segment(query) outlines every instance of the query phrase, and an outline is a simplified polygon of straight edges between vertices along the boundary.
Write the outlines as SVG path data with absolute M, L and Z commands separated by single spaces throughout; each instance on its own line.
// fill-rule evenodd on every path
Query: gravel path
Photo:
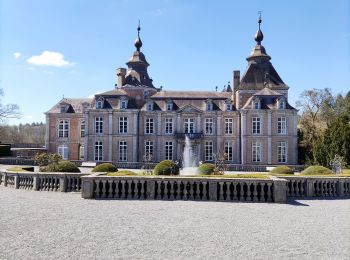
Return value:
M 350 259 L 350 200 L 312 200 L 292 201 L 288 204 L 273 204 L 173 201 L 149 201 L 83 200 L 78 193 L 40 192 L 20 190 L 0 186 L 0 259 L 286 259 Z

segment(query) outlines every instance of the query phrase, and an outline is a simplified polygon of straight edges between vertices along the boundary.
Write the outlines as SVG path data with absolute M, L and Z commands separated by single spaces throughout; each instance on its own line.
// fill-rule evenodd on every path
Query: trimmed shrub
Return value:
M 278 166 L 276 167 L 270 171 L 270 173 L 275 174 L 294 174 L 293 170 L 290 167 L 286 166 Z
M 332 174 L 332 171 L 329 169 L 325 167 L 321 166 L 309 166 L 309 167 L 302 171 L 301 174 L 306 175 L 325 175 Z
M 79 168 L 73 163 L 69 161 L 61 161 L 56 164 L 55 163 L 40 167 L 40 171 L 43 172 L 63 172 L 76 173 L 80 172 Z
M 103 163 L 98 165 L 93 168 L 92 172 L 116 172 L 118 171 L 117 167 L 110 163 Z
M 154 175 L 179 175 L 179 168 L 177 164 L 170 160 L 164 160 L 160 162 L 159 162 L 154 169 Z
M 198 168 L 198 173 L 202 175 L 209 175 L 213 174 L 215 169 L 215 165 L 211 163 L 203 163 L 205 164 L 201 164 Z
M 105 175 L 109 176 L 134 176 L 138 175 L 138 174 L 132 171 L 128 170 L 119 170 L 121 171 L 114 172 L 110 172 Z

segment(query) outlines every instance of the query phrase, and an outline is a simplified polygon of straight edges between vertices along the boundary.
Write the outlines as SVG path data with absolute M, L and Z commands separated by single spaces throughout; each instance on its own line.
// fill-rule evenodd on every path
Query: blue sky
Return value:
M 115 68 L 124 67 L 135 48 L 133 44 L 137 34 L 137 22 L 141 20 L 141 38 L 143 42 L 142 50 L 150 64 L 149 73 L 157 87 L 162 85 L 165 90 L 214 90 L 217 85 L 220 89 L 231 80 L 233 70 L 239 69 L 243 73 L 247 65 L 246 59 L 255 44 L 253 37 L 257 29 L 258 10 L 262 12 L 264 39 L 263 43 L 268 54 L 272 57 L 271 61 L 282 78 L 290 86 L 289 97 L 290 104 L 294 105 L 300 94 L 305 89 L 330 87 L 334 93 L 344 93 L 350 90 L 350 8 L 349 1 L 341 0 L 307 1 L 303 0 L 285 1 L 231 1 L 169 0 L 147 1 L 115 0 L 88 1 L 82 0 L 0 0 L 0 85 L 5 95 L 2 99 L 2 103 L 15 103 L 19 105 L 23 115 L 20 120 L 9 120 L 9 124 L 27 123 L 45 121 L 44 112 L 48 110 L 63 97 L 84 98 L 96 93 L 113 89 L 116 81 Z

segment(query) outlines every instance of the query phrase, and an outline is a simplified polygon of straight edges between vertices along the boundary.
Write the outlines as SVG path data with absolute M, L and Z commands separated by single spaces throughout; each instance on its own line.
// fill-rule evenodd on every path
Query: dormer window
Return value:
M 120 109 L 126 109 L 127 107 L 127 101 L 125 100 L 121 100 L 120 107 Z
M 232 111 L 232 104 L 230 100 L 227 100 L 225 104 L 226 108 L 226 111 Z
M 166 110 L 168 111 L 172 111 L 173 109 L 173 102 L 171 101 L 167 101 L 166 106 Z
M 102 109 L 103 107 L 103 100 L 98 100 L 96 103 L 96 109 Z
M 147 111 L 153 111 L 153 102 L 148 102 L 147 105 Z
M 67 106 L 65 105 L 61 105 L 60 108 L 60 112 L 62 113 L 66 113 L 67 111 Z
M 149 91 L 148 90 L 144 90 L 143 95 L 145 100 L 146 99 L 149 97 Z
M 213 111 L 213 104 L 211 100 L 208 100 L 206 104 L 206 110 L 209 111 Z
M 254 99 L 252 102 L 252 109 L 260 109 L 260 100 L 258 99 Z
M 286 103 L 284 99 L 279 99 L 278 102 L 278 108 L 281 109 L 285 109 L 286 107 Z

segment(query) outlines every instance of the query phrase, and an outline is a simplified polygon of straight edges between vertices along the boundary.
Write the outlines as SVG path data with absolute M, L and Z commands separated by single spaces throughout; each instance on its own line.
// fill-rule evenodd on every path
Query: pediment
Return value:
M 186 105 L 184 106 L 177 112 L 182 113 L 201 113 L 202 111 L 196 107 L 192 105 Z

